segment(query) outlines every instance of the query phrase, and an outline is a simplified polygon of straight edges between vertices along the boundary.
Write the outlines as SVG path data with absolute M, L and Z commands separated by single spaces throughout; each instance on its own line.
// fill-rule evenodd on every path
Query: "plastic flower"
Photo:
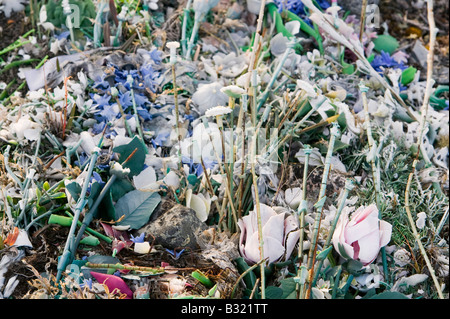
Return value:
M 264 204 L 260 204 L 260 209 L 262 228 L 263 244 L 264 242 L 263 250 L 264 258 L 268 258 L 268 263 L 288 260 L 300 236 L 300 232 L 296 220 L 292 215 L 284 213 L 277 213 L 270 207 Z M 260 259 L 259 241 L 258 230 L 257 213 L 256 208 L 237 222 L 241 231 L 239 245 L 240 253 L 248 263 L 257 263 Z
M 209 109 L 205 111 L 205 115 L 206 117 L 219 116 L 227 114 L 232 112 L 232 110 L 230 107 L 222 106 L 216 106 L 214 107 Z
M 124 294 L 126 295 L 125 299 L 132 299 L 133 297 L 133 293 L 126 283 L 120 277 L 113 275 L 105 274 L 91 271 L 91 275 L 100 283 L 106 285 L 108 288 L 110 293 L 119 293 Z
M 191 100 L 198 106 L 199 112 L 202 116 L 206 111 L 208 109 L 220 105 L 225 105 L 228 101 L 228 97 L 225 93 L 221 92 L 223 85 L 217 82 L 212 82 L 212 83 L 201 85 L 193 95 Z
M 380 55 L 376 55 L 372 62 L 371 63 L 372 67 L 378 72 L 382 72 L 382 71 L 381 67 L 388 68 L 399 68 L 402 70 L 406 69 L 407 67 L 403 65 L 403 63 L 400 59 L 400 63 L 395 59 L 389 55 L 390 54 L 383 51 L 382 50 Z
M 379 219 L 378 215 L 379 213 L 377 207 L 373 204 L 366 207 L 362 206 L 353 213 L 350 220 L 348 214 L 342 213 L 338 222 L 332 239 L 334 247 L 339 254 L 344 258 L 357 260 L 366 265 L 372 263 L 378 255 L 380 249 L 388 244 L 391 238 L 392 230 L 392 225 Z

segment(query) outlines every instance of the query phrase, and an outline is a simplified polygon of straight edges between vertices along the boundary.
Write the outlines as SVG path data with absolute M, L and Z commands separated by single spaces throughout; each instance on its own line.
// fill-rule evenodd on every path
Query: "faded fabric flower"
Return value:
M 337 224 L 336 229 L 333 235 L 333 245 L 337 252 L 344 258 L 357 260 L 366 265 L 372 263 L 378 255 L 380 249 L 388 244 L 391 238 L 392 230 L 392 225 L 384 221 L 379 220 L 377 207 L 373 204 L 366 207 L 362 206 L 353 213 L 350 220 L 348 214 L 342 214 Z
M 300 236 L 300 232 L 296 220 L 292 215 L 284 213 L 277 214 L 271 207 L 264 204 L 260 204 L 260 209 L 262 228 L 263 244 L 264 242 L 263 250 L 264 258 L 268 258 L 268 264 L 279 261 L 286 261 L 290 256 Z M 240 238 L 239 247 L 241 254 L 248 263 L 256 263 L 260 260 L 259 239 L 258 232 L 257 211 L 256 208 L 237 222 L 241 231 Z

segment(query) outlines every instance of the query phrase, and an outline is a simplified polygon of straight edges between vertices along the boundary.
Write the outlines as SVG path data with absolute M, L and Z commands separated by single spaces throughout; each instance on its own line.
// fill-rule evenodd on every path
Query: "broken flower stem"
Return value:
M 305 157 L 304 170 L 303 175 L 303 179 L 302 198 L 297 212 L 299 219 L 300 234 L 299 238 L 298 257 L 299 265 L 297 275 L 299 279 L 301 276 L 301 268 L 303 261 L 303 243 L 305 223 L 304 218 L 306 210 L 307 212 L 306 188 L 307 182 L 307 178 L 309 163 L 309 159 L 312 149 L 309 145 L 304 146 Z M 297 283 L 296 287 L 297 293 L 298 298 L 303 295 L 303 291 L 304 285 L 301 283 Z
M 336 139 L 340 134 L 338 126 L 340 126 L 335 122 L 333 122 L 333 125 L 330 131 L 330 140 L 325 160 L 325 164 L 320 191 L 319 195 L 318 200 L 314 206 L 316 209 L 316 216 L 313 230 L 311 247 L 309 251 L 308 257 L 308 261 L 307 265 L 309 273 L 309 284 L 307 293 L 306 298 L 309 299 L 312 287 L 312 282 L 314 270 L 315 256 L 319 234 L 321 220 L 323 208 L 326 198 L 326 186 L 329 173 L 331 165 L 331 159 L 334 146 Z
M 179 146 L 178 151 L 178 155 L 179 169 L 181 170 L 182 165 L 181 146 L 180 122 L 179 117 L 179 112 L 178 93 L 178 89 L 176 83 L 176 79 L 175 64 L 174 62 L 171 66 L 173 81 L 174 98 L 175 108 L 176 129 L 178 145 Z
M 102 264 L 87 262 L 84 266 L 88 268 L 101 268 L 105 269 L 124 270 L 128 270 L 146 272 L 150 273 L 153 275 L 161 274 L 165 273 L 165 271 L 164 267 L 149 267 L 141 266 L 123 265 L 118 263 L 116 264 Z
M 255 134 L 252 139 L 252 148 L 251 153 L 252 151 L 251 162 L 251 171 L 253 180 L 253 184 L 255 196 L 255 200 L 257 216 L 259 246 L 260 256 L 261 261 L 265 260 L 264 259 L 264 245 L 262 229 L 262 224 L 261 215 L 260 208 L 261 210 L 258 191 L 257 178 L 255 170 L 256 152 L 257 134 Z M 265 300 L 265 278 L 264 263 L 260 263 L 261 283 L 261 298 Z
M 381 220 L 381 208 L 380 197 L 381 191 L 380 170 L 376 160 L 376 144 L 373 138 L 370 117 L 366 93 L 368 92 L 368 88 L 362 82 L 358 85 L 361 92 L 364 110 L 365 116 L 365 122 L 366 128 L 369 147 L 369 154 L 366 159 L 370 162 L 372 170 L 372 175 L 375 193 L 376 205 L 379 211 L 379 217 Z M 383 265 L 384 279 L 389 277 L 387 264 L 385 247 L 381 247 L 380 251 L 381 250 Z
M 86 177 L 84 181 L 83 187 L 80 194 L 79 199 L 76 205 L 72 224 L 70 229 L 64 249 L 58 264 L 56 280 L 58 283 L 61 278 L 62 273 L 73 258 L 75 253 L 74 249 L 75 239 L 74 235 L 77 224 L 82 211 L 87 203 L 86 195 L 95 164 L 97 160 L 103 140 L 105 130 L 107 126 L 106 125 L 101 137 L 98 145 L 92 153 Z
M 344 191 L 342 196 L 341 201 L 337 210 L 336 215 L 330 229 L 328 233 L 328 236 L 324 245 L 323 250 L 323 251 L 327 249 L 331 244 L 331 242 L 336 226 L 341 214 L 342 210 L 344 209 L 349 192 L 354 188 L 354 184 L 352 180 L 351 179 L 347 179 L 345 185 Z M 319 264 L 312 283 L 312 286 L 315 286 L 315 284 L 319 276 L 320 272 L 321 269 L 324 262 L 325 258 L 319 261 Z
M 405 208 L 412 231 L 431 276 L 437 291 L 440 299 L 444 299 L 442 292 L 441 287 L 426 251 L 423 245 L 412 216 L 409 199 L 409 193 L 413 176 L 415 171 L 421 149 L 422 139 L 425 123 L 426 122 L 429 105 L 429 100 L 434 82 L 432 79 L 433 65 L 436 36 L 436 31 L 433 8 L 433 0 L 427 0 L 427 14 L 430 32 L 429 47 L 427 58 L 427 77 L 426 86 L 423 103 L 421 110 L 421 119 L 419 133 L 417 141 L 417 152 L 416 157 L 413 162 L 411 173 L 409 175 L 405 192 Z

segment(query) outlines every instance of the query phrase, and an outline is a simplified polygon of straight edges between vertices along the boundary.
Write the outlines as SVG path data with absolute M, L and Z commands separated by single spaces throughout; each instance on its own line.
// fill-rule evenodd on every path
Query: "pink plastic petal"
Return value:
M 352 216 L 352 221 L 356 222 L 354 223 L 358 223 L 361 221 L 365 219 L 370 215 L 375 214 L 375 215 L 378 219 L 378 210 L 376 206 L 377 205 L 372 204 L 364 208 L 362 207 L 360 207 Z
M 285 248 L 286 252 L 285 256 L 285 260 L 289 259 L 290 255 L 291 255 L 293 250 L 294 250 L 295 246 L 299 239 L 300 235 L 300 230 L 295 230 L 297 231 L 292 231 L 287 234 L 287 238 L 285 242 Z
M 392 225 L 389 223 L 384 221 L 380 221 L 380 247 L 383 247 L 387 245 L 390 241 L 392 233 Z
M 350 244 L 354 242 L 375 231 L 379 232 L 378 231 L 378 224 L 379 222 L 378 217 L 368 216 L 363 220 L 358 223 L 354 224 L 353 221 L 350 221 L 345 229 L 345 238 L 346 242 Z M 377 244 L 378 246 L 378 241 Z
M 91 271 L 91 275 L 100 283 L 106 285 L 111 293 L 116 289 L 117 289 L 122 293 L 127 295 L 126 299 L 132 299 L 133 295 L 133 293 L 124 281 L 119 277 L 118 276 L 105 274 Z
M 379 244 L 380 240 L 379 236 L 379 232 L 380 231 L 376 230 L 364 237 L 358 240 L 358 242 L 360 249 L 359 253 L 358 258 L 364 265 L 370 264 L 377 256 L 379 252 L 380 248 Z
M 284 232 L 284 218 L 285 218 L 284 214 L 278 214 L 269 218 L 267 222 L 263 227 L 262 230 L 264 239 L 270 236 L 277 240 L 277 241 L 281 243 L 283 242 Z

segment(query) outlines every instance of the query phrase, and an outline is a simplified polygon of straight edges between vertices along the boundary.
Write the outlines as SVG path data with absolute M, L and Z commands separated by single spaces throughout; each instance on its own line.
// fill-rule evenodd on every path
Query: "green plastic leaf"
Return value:
M 268 286 L 265 290 L 265 295 L 267 299 L 281 299 L 281 298 L 283 295 L 283 289 L 273 286 Z
M 189 174 L 187 178 L 188 182 L 192 185 L 195 186 L 198 181 L 198 180 L 197 176 L 193 174 Z
M 395 38 L 390 35 L 386 34 L 382 34 L 377 37 L 377 38 L 373 40 L 374 46 L 375 51 L 379 52 L 383 51 L 388 53 L 391 54 L 399 47 L 399 43 L 398 42 Z
M 110 189 L 111 196 L 113 201 L 116 202 L 122 197 L 129 192 L 135 189 L 131 182 L 125 179 L 116 179 L 111 186 Z
M 115 215 L 116 221 L 124 215 L 125 217 L 117 224 L 122 225 L 130 225 L 131 229 L 139 229 L 147 223 L 154 210 L 161 201 L 161 197 L 158 193 L 152 192 L 146 192 L 135 190 L 128 193 L 117 201 L 115 208 Z
M 254 286 L 256 282 L 256 277 L 255 272 L 251 271 L 244 276 L 243 280 L 247 288 L 252 289 Z M 236 264 L 238 270 L 240 274 L 244 273 L 248 268 L 250 268 L 246 262 L 245 261 L 243 257 L 239 257 L 234 260 Z
M 124 168 L 129 168 L 130 172 L 128 176 L 131 177 L 137 175 L 142 171 L 147 151 L 139 137 L 135 136 L 128 144 L 118 146 L 113 149 L 114 152 L 118 153 L 119 157 L 119 163 L 121 164 L 133 153 L 135 149 L 137 149 L 136 153 L 132 156 L 124 166 Z
M 408 297 L 403 294 L 399 292 L 395 292 L 387 291 L 375 295 L 368 299 L 409 299 Z
M 297 296 L 296 289 L 296 284 L 293 278 L 291 277 L 289 278 L 288 278 L 280 280 L 281 286 L 283 293 L 281 297 L 281 299 L 296 299 L 296 294 Z
M 66 189 L 75 201 L 78 201 L 80 193 L 81 193 L 81 187 L 76 181 L 72 181 L 65 186 Z
M 414 78 L 416 73 L 417 69 L 411 66 L 410 66 L 402 72 L 401 79 L 401 84 L 406 85 L 413 81 Z
M 351 259 L 350 259 L 345 263 L 346 265 L 346 270 L 351 274 L 357 276 L 362 269 L 363 268 L 363 264 L 361 262 Z
M 199 270 L 195 270 L 195 271 L 191 273 L 191 276 L 196 279 L 200 282 L 206 287 L 208 288 L 212 288 L 214 284 L 207 276 L 200 271 Z
M 319 260 L 324 260 L 328 255 L 333 248 L 333 246 L 329 246 L 328 248 L 322 251 L 317 255 L 316 259 Z

